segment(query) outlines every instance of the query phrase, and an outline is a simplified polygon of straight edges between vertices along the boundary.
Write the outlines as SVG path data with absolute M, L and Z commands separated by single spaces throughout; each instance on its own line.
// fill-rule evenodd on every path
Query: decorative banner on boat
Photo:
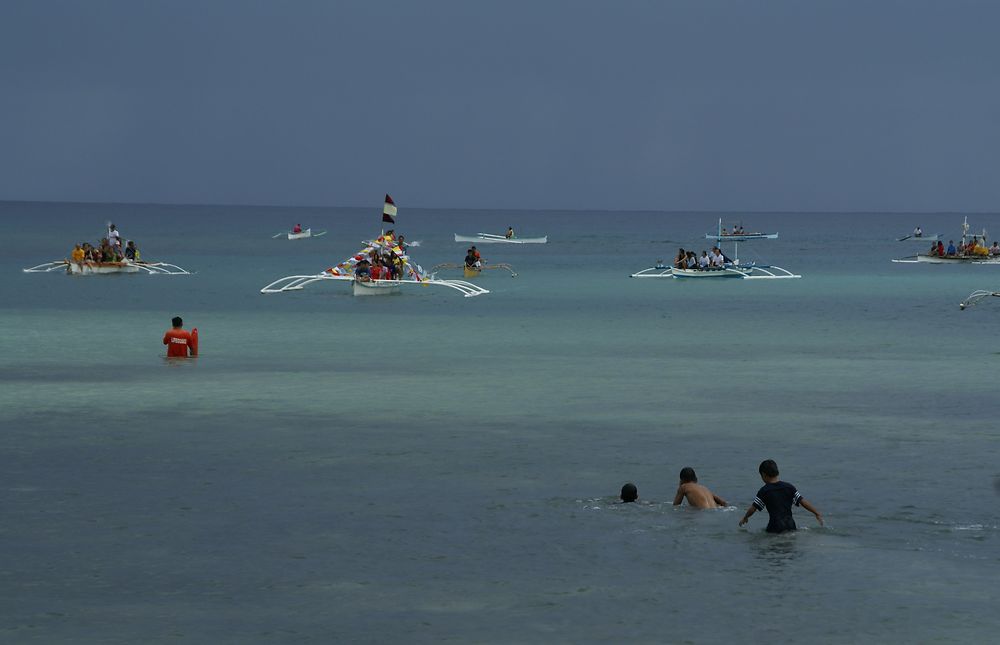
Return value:
M 386 193 L 382 221 L 394 224 L 397 211 L 397 209 L 391 197 Z
M 428 279 L 424 274 L 422 267 L 410 263 L 409 257 L 398 244 L 392 234 L 387 234 L 379 237 L 375 240 L 368 242 L 367 246 L 349 258 L 335 266 L 326 270 L 331 274 L 338 276 L 353 276 L 355 266 L 362 260 L 367 259 L 374 254 L 391 261 L 398 261 L 402 274 L 412 280 L 420 282 Z

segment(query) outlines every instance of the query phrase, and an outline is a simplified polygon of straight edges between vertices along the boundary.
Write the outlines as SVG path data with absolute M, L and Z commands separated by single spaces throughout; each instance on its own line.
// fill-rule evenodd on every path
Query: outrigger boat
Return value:
M 438 286 L 447 287 L 462 293 L 464 297 L 473 297 L 490 293 L 486 289 L 462 280 L 439 280 L 430 275 L 426 275 L 421 267 L 412 263 L 408 255 L 398 244 L 393 234 L 389 233 L 369 241 L 364 241 L 365 247 L 352 256 L 337 265 L 317 274 L 287 276 L 274 281 L 260 290 L 261 294 L 270 294 L 301 290 L 312 283 L 331 281 L 350 282 L 354 296 L 388 295 L 398 293 L 403 286 Z M 404 277 L 396 279 L 373 279 L 367 276 L 356 276 L 355 271 L 357 264 L 368 258 L 373 252 L 380 256 L 397 258 Z
M 989 297 L 1000 297 L 1000 292 L 982 290 L 978 290 L 971 293 L 964 301 L 959 304 L 960 309 L 963 310 L 968 307 L 972 306 Z
M 966 307 L 970 307 L 988 298 L 1000 298 L 1000 291 L 984 291 L 983 289 L 979 289 L 969 294 L 969 297 L 957 304 L 959 309 L 965 309 Z
M 701 278 L 778 279 L 802 278 L 801 276 L 776 265 L 764 265 L 751 262 L 742 264 L 738 257 L 738 242 L 747 240 L 764 239 L 777 239 L 778 233 L 725 234 L 722 231 L 722 219 L 718 224 L 718 231 L 715 235 L 707 234 L 705 238 L 715 240 L 721 251 L 722 242 L 731 240 L 734 244 L 734 251 L 732 260 L 723 254 L 726 263 L 721 267 L 699 268 L 677 268 L 665 265 L 662 260 L 658 260 L 655 266 L 630 275 L 631 278 Z
M 488 264 L 484 264 L 479 267 L 470 266 L 466 264 L 446 263 L 434 265 L 431 270 L 431 276 L 435 275 L 438 270 L 449 269 L 462 269 L 465 278 L 474 278 L 479 276 L 483 271 L 492 270 L 505 270 L 510 272 L 511 277 L 516 277 L 517 275 L 512 266 L 506 263 Z
M 497 243 L 520 244 L 543 244 L 547 243 L 547 236 L 529 238 L 507 237 L 504 235 L 499 235 L 484 233 L 478 233 L 474 236 L 466 236 L 455 234 L 454 237 L 455 242 Z
M 926 253 L 891 260 L 895 263 L 920 263 L 943 264 L 1000 264 L 1000 255 L 990 255 L 990 250 L 986 247 L 987 235 L 985 228 L 980 234 L 972 237 L 977 244 L 973 253 L 964 251 L 967 245 L 966 241 L 968 237 L 969 225 L 966 216 L 963 222 L 960 248 L 960 252 L 953 255 L 942 255 Z
M 77 262 L 70 260 L 58 260 L 22 270 L 26 273 L 44 273 L 62 271 L 70 275 L 92 275 L 144 273 L 156 275 L 189 275 L 190 272 L 176 265 L 160 262 L 148 262 L 124 260 L 117 262 L 101 262 L 87 261 Z
M 312 233 L 311 228 L 306 228 L 297 233 L 293 231 L 281 232 L 273 236 L 272 239 L 276 239 L 287 235 L 287 240 L 294 240 L 308 238 L 312 237 L 313 238 L 322 236 L 326 234 L 326 231 L 320 231 L 316 233 Z

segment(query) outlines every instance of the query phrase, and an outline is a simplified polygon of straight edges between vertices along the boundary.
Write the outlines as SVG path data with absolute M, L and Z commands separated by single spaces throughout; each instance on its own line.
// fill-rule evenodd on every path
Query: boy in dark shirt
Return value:
M 752 503 L 739 523 L 740 527 L 745 525 L 750 517 L 758 510 L 762 510 L 766 508 L 769 514 L 769 520 L 766 531 L 772 533 L 778 533 L 797 529 L 792 514 L 792 504 L 801 506 L 813 514 L 822 527 L 823 520 L 819 511 L 803 498 L 792 484 L 779 480 L 779 471 L 775 461 L 769 459 L 762 462 L 759 467 L 759 473 L 765 484 L 758 492 Z

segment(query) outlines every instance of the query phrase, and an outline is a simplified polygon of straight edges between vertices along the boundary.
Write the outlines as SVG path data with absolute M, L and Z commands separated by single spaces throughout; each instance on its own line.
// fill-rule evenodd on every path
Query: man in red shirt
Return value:
M 198 355 L 197 336 L 197 329 L 194 329 L 190 332 L 182 328 L 183 322 L 181 317 L 174 317 L 172 320 L 172 329 L 166 332 L 163 339 L 163 344 L 167 346 L 167 357 L 185 357 Z

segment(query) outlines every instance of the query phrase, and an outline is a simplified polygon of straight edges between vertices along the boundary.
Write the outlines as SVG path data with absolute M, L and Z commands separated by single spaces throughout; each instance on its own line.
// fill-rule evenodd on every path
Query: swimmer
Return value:
M 621 503 L 627 503 L 636 502 L 638 498 L 637 488 L 634 483 L 629 482 L 623 485 L 620 494 Z
M 709 509 L 728 506 L 727 502 L 713 493 L 706 487 L 698 483 L 697 475 L 692 467 L 685 467 L 679 472 L 680 483 L 673 501 L 673 505 L 681 505 L 685 497 L 692 508 Z

